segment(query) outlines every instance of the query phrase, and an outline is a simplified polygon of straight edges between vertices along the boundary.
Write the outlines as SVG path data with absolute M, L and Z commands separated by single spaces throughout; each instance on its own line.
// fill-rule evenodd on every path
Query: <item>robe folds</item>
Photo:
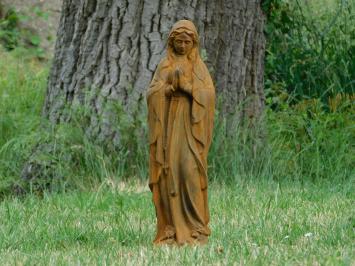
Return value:
M 212 137 L 215 103 L 215 89 L 211 78 L 206 66 L 198 55 L 193 65 L 191 79 L 192 86 L 191 95 L 178 89 L 169 96 L 165 96 L 165 90 L 168 85 L 167 76 L 172 67 L 167 57 L 160 61 L 147 93 L 149 135 L 150 154 L 149 165 L 149 186 L 152 192 L 157 218 L 157 231 L 154 244 L 183 244 L 206 243 L 211 231 L 208 227 L 209 219 L 209 213 L 207 201 L 207 156 Z

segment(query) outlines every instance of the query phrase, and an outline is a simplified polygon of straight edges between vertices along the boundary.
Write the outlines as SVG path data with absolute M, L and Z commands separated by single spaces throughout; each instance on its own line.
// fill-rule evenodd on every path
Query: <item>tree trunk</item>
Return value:
M 265 17 L 260 6 L 261 0 L 118 0 L 64 0 L 60 25 L 58 31 L 53 65 L 51 70 L 43 113 L 54 123 L 70 120 L 70 109 L 84 105 L 90 109 L 90 115 L 86 126 L 87 132 L 100 140 L 107 140 L 116 144 L 120 143 L 120 133 L 117 126 L 113 121 L 120 123 L 118 115 L 114 111 L 118 103 L 128 115 L 133 115 L 145 107 L 145 92 L 153 73 L 163 54 L 165 49 L 167 35 L 172 25 L 179 19 L 191 19 L 198 29 L 202 49 L 206 51 L 207 58 L 206 62 L 213 76 L 217 91 L 222 103 L 220 113 L 229 117 L 229 125 L 233 128 L 235 122 L 243 121 L 260 117 L 264 106 L 263 79 L 265 42 L 263 31 Z

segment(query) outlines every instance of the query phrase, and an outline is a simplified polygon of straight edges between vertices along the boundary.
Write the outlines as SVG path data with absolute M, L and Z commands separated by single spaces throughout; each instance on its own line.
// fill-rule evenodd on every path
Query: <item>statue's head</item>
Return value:
M 172 37 L 172 44 L 175 54 L 180 55 L 185 55 L 190 54 L 191 51 L 194 45 L 194 41 L 192 36 L 185 32 L 183 32 L 175 35 L 173 39 Z
M 174 24 L 168 38 L 168 54 L 174 55 L 176 56 L 187 55 L 189 59 L 195 59 L 198 54 L 198 35 L 196 29 L 194 25 L 191 21 L 187 20 L 180 20 Z

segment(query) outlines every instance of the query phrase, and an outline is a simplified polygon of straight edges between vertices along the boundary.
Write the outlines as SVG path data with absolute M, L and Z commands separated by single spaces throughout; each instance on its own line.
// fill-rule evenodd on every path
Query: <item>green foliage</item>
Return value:
M 222 120 L 217 120 L 214 138 L 209 156 L 210 168 L 210 177 L 214 180 L 225 180 L 233 183 L 243 178 L 252 179 L 297 180 L 303 181 L 308 180 L 318 181 L 323 179 L 339 182 L 350 179 L 354 180 L 355 174 L 353 163 L 355 159 L 355 150 L 353 145 L 355 133 L 353 119 L 355 111 L 350 99 L 341 99 L 338 104 L 337 108 L 330 112 L 326 112 L 320 100 L 303 101 L 292 108 L 288 108 L 278 112 L 268 109 L 264 124 L 256 127 L 254 134 L 255 138 L 251 139 L 250 130 L 240 127 L 233 136 L 227 137 L 226 122 Z M 267 135 L 263 137 L 263 132 L 257 132 L 258 128 L 263 129 L 266 125 Z
M 1 229 L 0 234 L 0 264 L 49 265 L 112 265 L 287 265 L 350 265 L 355 260 L 353 249 L 353 230 L 354 222 L 353 209 L 354 195 L 349 184 L 322 182 L 315 184 L 310 183 L 286 182 L 244 181 L 226 186 L 218 182 L 209 185 L 209 205 L 211 213 L 210 227 L 212 231 L 208 245 L 199 247 L 188 246 L 179 248 L 167 247 L 156 248 L 152 245 L 155 229 L 155 215 L 151 195 L 145 183 L 130 182 L 122 183 L 117 180 L 106 179 L 95 191 L 78 191 L 69 193 L 45 194 L 41 197 L 29 195 L 23 198 L 6 198 L 0 202 Z
M 22 48 L 26 48 L 26 53 L 30 53 L 35 56 L 42 58 L 44 57 L 44 50 L 40 46 L 41 41 L 39 36 L 34 30 L 24 26 L 24 22 L 30 19 L 29 17 L 17 12 L 13 7 L 5 11 L 5 8 L 0 5 L 0 43 L 5 49 L 9 50 L 13 50 L 18 47 Z M 44 12 L 40 12 L 37 8 L 32 11 L 36 17 L 41 17 L 46 18 Z
M 277 150 L 271 151 L 272 161 L 276 166 L 275 179 L 281 179 L 288 176 L 300 180 L 310 179 L 313 180 L 326 179 L 341 182 L 346 179 L 355 177 L 355 173 L 353 167 L 353 163 L 355 159 L 355 151 L 352 145 L 355 134 L 355 129 L 353 121 L 355 110 L 351 105 L 351 100 L 343 100 L 338 109 L 331 112 L 325 112 L 322 102 L 319 100 L 302 101 L 293 108 L 278 112 L 269 112 L 268 121 L 270 137 L 276 142 Z
M 41 65 L 32 57 L 18 57 L 18 48 L 10 54 L 1 50 L 0 72 L 4 74 L 0 78 L 0 114 L 0 195 L 47 189 L 53 191 L 65 189 L 95 187 L 106 178 L 135 178 L 139 177 L 143 179 L 147 178 L 147 168 L 148 148 L 145 141 L 146 129 L 146 114 L 138 112 L 128 116 L 119 103 L 110 101 L 105 104 L 105 113 L 109 113 L 110 117 L 104 115 L 97 118 L 101 124 L 106 119 L 115 126 L 120 134 L 119 140 L 95 140 L 96 135 L 94 131 L 88 132 L 88 123 L 94 114 L 86 104 L 74 104 L 67 114 L 70 118 L 71 123 L 63 123 L 54 126 L 41 118 L 41 112 L 48 68 Z M 26 177 L 26 173 L 22 172 L 25 162 L 29 162 L 34 167 L 39 167 L 41 175 L 36 177 L 35 181 L 31 183 L 20 179 L 21 175 Z M 119 141 L 121 145 L 112 145 L 112 141 Z
M 18 45 L 18 39 L 20 35 L 20 33 L 18 29 L 19 20 L 19 16 L 18 15 L 14 9 L 10 9 L 4 17 L 5 18 L 0 18 L 0 41 L 6 49 L 12 49 Z
M 31 146 L 34 145 L 39 137 L 38 130 L 41 119 L 40 115 L 40 111 L 42 107 L 46 78 L 48 74 L 47 67 L 44 67 L 31 57 L 18 50 L 13 51 L 16 56 L 11 55 L 0 49 L 0 115 L 0 194 L 3 192 L 9 192 L 9 188 L 18 182 L 22 165 L 29 154 L 31 150 Z
M 277 108 L 285 103 L 295 103 L 303 99 L 320 98 L 325 105 L 329 97 L 333 97 L 339 93 L 353 94 L 355 86 L 355 2 L 343 0 L 335 1 L 308 1 L 300 0 L 294 1 L 278 0 L 276 1 L 266 1 L 265 7 L 268 17 L 266 29 L 267 39 L 267 47 L 265 71 L 265 81 L 268 103 L 273 108 Z
M 5 74 L 0 77 L 1 112 L 0 123 L 0 194 L 4 195 L 26 191 L 81 189 L 94 188 L 106 180 L 123 180 L 132 179 L 147 180 L 148 170 L 148 155 L 146 114 L 145 106 L 132 107 L 129 115 L 118 101 L 107 101 L 101 115 L 94 114 L 88 105 L 93 97 L 98 97 L 98 90 L 90 89 L 92 94 L 85 97 L 86 103 L 74 102 L 66 115 L 72 121 L 54 126 L 41 119 L 41 109 L 48 70 L 32 58 L 18 57 L 14 50 L 11 54 L 1 51 L 0 71 Z M 209 174 L 210 180 L 232 183 L 246 179 L 301 180 L 312 180 L 316 183 L 320 180 L 331 180 L 338 183 L 353 178 L 354 147 L 352 146 L 354 135 L 352 98 L 340 95 L 329 102 L 330 111 L 325 112 L 321 101 L 317 100 L 304 101 L 292 107 L 285 105 L 282 110 L 275 112 L 269 109 L 264 122 L 268 129 L 266 136 L 263 132 L 263 127 L 251 138 L 249 129 L 237 128 L 235 135 L 227 137 L 226 121 L 217 113 L 213 142 L 209 155 Z M 97 139 L 97 130 L 88 128 L 93 117 L 101 124 L 106 121 L 114 125 L 117 130 L 111 134 L 115 138 Z M 33 167 L 40 167 L 41 176 L 37 176 L 34 182 L 24 182 L 19 176 L 26 176 L 23 166 L 26 161 L 32 163 Z

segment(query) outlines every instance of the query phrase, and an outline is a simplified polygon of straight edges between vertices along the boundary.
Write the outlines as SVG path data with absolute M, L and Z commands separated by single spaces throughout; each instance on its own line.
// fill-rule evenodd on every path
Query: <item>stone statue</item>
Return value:
M 149 133 L 150 155 L 149 176 L 150 174 L 149 186 L 152 192 L 157 218 L 157 231 L 154 244 L 178 244 L 176 245 L 206 243 L 211 231 L 208 226 L 209 220 L 209 214 L 207 198 L 207 155 L 211 143 L 215 105 L 215 89 L 210 75 L 206 66 L 199 55 L 199 39 L 197 31 L 193 23 L 187 20 L 181 20 L 174 24 L 168 38 L 167 53 L 158 66 L 147 93 Z

